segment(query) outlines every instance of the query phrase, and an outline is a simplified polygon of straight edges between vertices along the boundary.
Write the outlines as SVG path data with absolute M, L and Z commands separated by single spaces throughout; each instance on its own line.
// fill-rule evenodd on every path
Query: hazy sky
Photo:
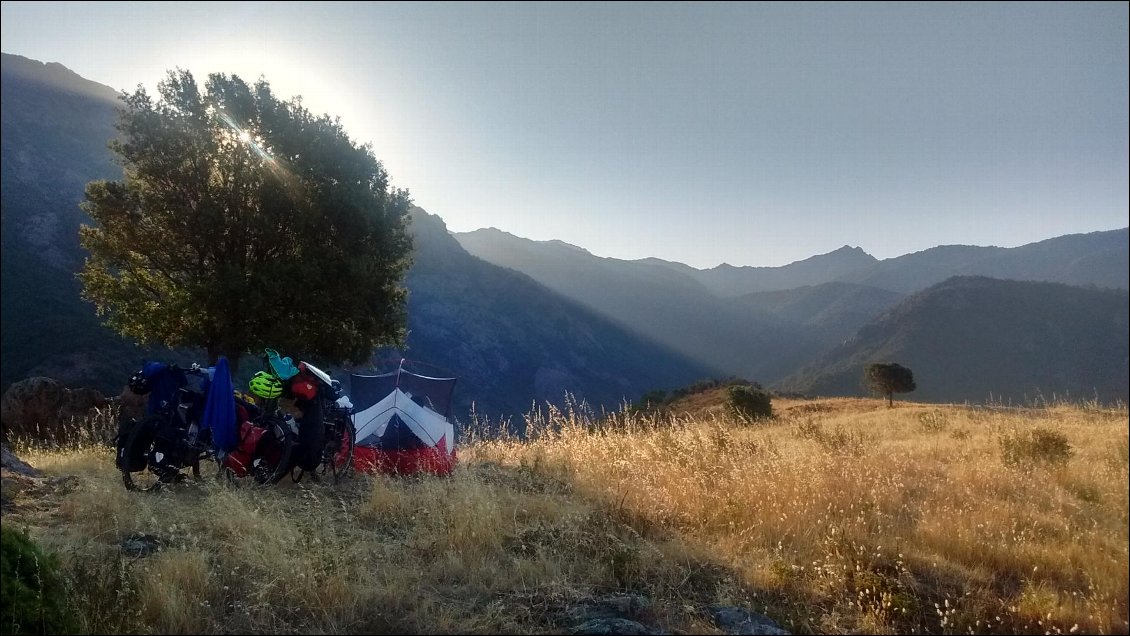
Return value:
M 659 257 L 695 265 L 780 265 L 849 244 L 884 258 L 951 243 L 1014 246 L 1063 234 L 1126 227 L 1128 222 L 1128 3 L 830 3 L 561 3 L 50 3 L 2 2 L 2 51 L 65 65 L 86 78 L 120 89 L 155 86 L 169 69 L 234 73 L 251 82 L 262 74 L 281 98 L 301 94 L 311 111 L 338 115 L 355 140 L 370 143 L 398 186 L 408 188 L 417 204 L 443 218 L 454 232 L 492 226 L 534 240 L 559 239 L 617 258 Z

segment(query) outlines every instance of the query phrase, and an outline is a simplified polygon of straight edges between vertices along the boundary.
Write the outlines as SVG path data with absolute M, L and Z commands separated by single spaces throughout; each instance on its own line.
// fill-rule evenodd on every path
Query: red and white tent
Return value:
M 398 371 L 379 375 L 350 375 L 350 398 L 353 403 L 353 420 L 356 431 L 354 466 L 359 471 L 405 474 L 424 472 L 447 474 L 453 469 L 456 457 L 454 429 L 449 420 L 451 399 L 456 379 L 424 376 L 405 371 L 402 366 Z

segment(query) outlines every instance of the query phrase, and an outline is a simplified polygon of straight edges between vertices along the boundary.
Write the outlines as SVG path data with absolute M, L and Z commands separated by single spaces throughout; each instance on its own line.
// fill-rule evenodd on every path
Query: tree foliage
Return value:
M 893 393 L 904 393 L 916 390 L 916 384 L 911 370 L 896 363 L 875 363 L 867 366 L 864 375 L 865 383 L 869 390 L 878 394 L 885 394 L 888 398 L 889 406 L 893 406 Z
M 158 85 L 159 101 L 140 88 L 122 97 L 117 139 L 109 145 L 124 166 L 124 180 L 89 182 L 83 206 L 95 224 L 80 228 L 80 242 L 91 253 L 80 273 L 84 296 L 113 329 L 141 343 L 204 347 L 212 360 L 224 354 L 235 364 L 242 353 L 267 347 L 334 362 L 367 360 L 374 346 L 403 343 L 406 291 L 402 284 L 413 246 L 407 228 L 410 201 L 407 192 L 390 187 L 387 173 L 367 145 L 355 146 L 335 118 L 311 115 L 298 98 L 280 101 L 262 78 L 251 87 L 235 75 L 211 74 L 202 93 L 190 72 L 177 69 Z

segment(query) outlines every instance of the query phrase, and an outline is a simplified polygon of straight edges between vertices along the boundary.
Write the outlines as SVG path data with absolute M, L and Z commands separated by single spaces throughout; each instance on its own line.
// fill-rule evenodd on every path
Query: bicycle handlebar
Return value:
M 170 369 L 176 371 L 180 371 L 200 376 L 202 377 L 208 375 L 207 368 L 200 365 L 200 364 L 194 362 L 188 367 L 183 367 L 177 364 L 168 365 Z

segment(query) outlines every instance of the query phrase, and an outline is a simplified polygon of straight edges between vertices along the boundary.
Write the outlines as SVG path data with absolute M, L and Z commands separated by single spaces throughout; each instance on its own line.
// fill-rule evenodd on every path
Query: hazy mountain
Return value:
M 751 311 L 748 306 L 720 297 L 694 278 L 670 266 L 652 261 L 633 261 L 597 257 L 582 249 L 556 241 L 532 241 L 491 228 L 453 235 L 468 252 L 489 262 L 524 273 L 553 290 L 587 307 L 724 375 L 732 374 L 762 381 L 771 381 L 792 369 L 806 355 L 794 346 L 799 336 L 791 326 Z
M 464 414 L 473 399 L 479 412 L 520 414 L 529 409 L 532 400 L 560 403 L 566 390 L 592 403 L 615 409 L 624 398 L 633 399 L 653 387 L 674 387 L 709 374 L 707 369 L 625 330 L 582 306 L 555 293 L 523 274 L 493 265 L 468 254 L 451 235 L 441 219 L 416 207 L 413 211 L 412 229 L 416 244 L 413 266 L 408 276 L 409 298 L 409 335 L 406 356 L 445 368 L 460 377 L 456 396 Z
M 0 262 L 3 331 L 0 358 L 0 383 L 4 386 L 29 374 L 50 374 L 69 382 L 104 388 L 108 369 L 120 379 L 130 366 L 134 347 L 98 324 L 91 306 L 79 300 L 79 285 L 74 276 L 84 258 L 78 244 L 77 226 L 89 220 L 79 207 L 88 180 L 119 177 L 121 169 L 113 163 L 106 143 L 115 135 L 117 96 L 111 88 L 86 80 L 57 64 L 45 64 L 5 53 L 0 58 L 0 215 L 2 227 Z
M 1124 289 L 1130 286 L 1130 228 L 1115 230 L 1062 236 L 1014 248 L 982 247 L 958 245 L 942 246 L 877 262 L 873 267 L 839 276 L 838 280 L 863 284 L 905 293 L 917 291 L 956 275 L 973 275 L 1020 280 L 1041 281 Z
M 785 290 L 835 281 L 855 283 L 902 293 L 919 291 L 955 275 L 976 275 L 1007 279 L 1058 282 L 1074 285 L 1128 289 L 1130 281 L 1130 227 L 1118 230 L 1062 236 L 1013 248 L 947 245 L 884 260 L 877 260 L 859 248 L 845 246 L 835 251 L 779 267 L 737 267 L 726 264 L 704 270 L 659 259 L 645 259 L 641 262 L 665 266 L 698 281 L 720 296 L 739 296 L 752 292 Z
M 955 277 L 912 296 L 861 328 L 854 338 L 829 352 L 814 364 L 778 384 L 779 388 L 823 395 L 859 394 L 864 365 L 874 362 L 897 362 L 913 370 L 919 388 L 907 398 L 925 401 L 983 401 L 991 398 L 1023 403 L 1041 396 L 1050 399 L 1052 395 L 1127 401 L 1130 352 L 1128 313 L 1130 294 L 1122 290 L 1089 289 L 1053 283 L 1011 281 L 979 277 Z
M 1130 249 L 1128 229 L 1064 236 L 1015 248 L 964 246 L 942 246 L 880 262 L 858 248 L 847 247 L 778 268 L 733 267 L 725 265 L 705 271 L 655 258 L 632 261 L 597 257 L 578 247 L 555 241 L 531 241 L 492 228 L 455 235 L 468 251 L 490 262 L 526 273 L 546 286 L 719 371 L 771 383 L 814 361 L 819 355 L 853 335 L 855 330 L 900 300 L 904 294 L 916 292 L 955 275 L 978 275 L 1126 289 Z M 764 290 L 732 296 L 736 290 L 752 288 Z
M 875 287 L 841 282 L 833 282 L 785 290 L 760 292 L 744 295 L 734 300 L 745 304 L 753 311 L 791 325 L 805 327 L 812 331 L 811 337 L 821 346 L 831 346 L 854 335 L 858 328 L 901 300 L 906 295 Z
M 733 266 L 725 263 L 711 269 L 699 270 L 680 263 L 675 263 L 658 259 L 643 259 L 646 262 L 663 265 L 680 272 L 698 281 L 720 296 L 739 296 L 755 292 L 785 290 L 805 286 L 819 285 L 874 266 L 878 261 L 858 247 L 850 247 L 845 245 L 835 251 L 810 257 L 784 266 L 774 267 Z

